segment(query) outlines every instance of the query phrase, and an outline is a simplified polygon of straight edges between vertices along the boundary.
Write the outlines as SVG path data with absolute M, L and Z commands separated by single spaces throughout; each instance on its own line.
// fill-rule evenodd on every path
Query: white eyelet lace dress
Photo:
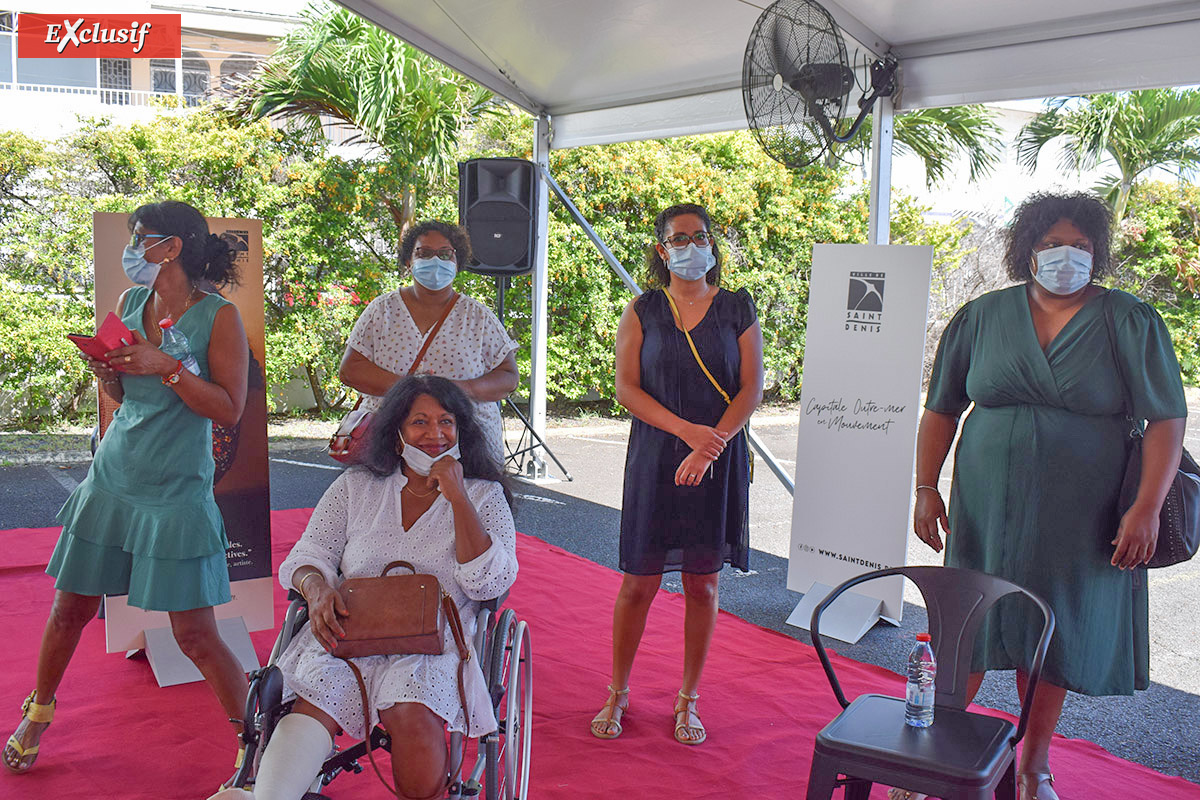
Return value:
M 406 560 L 420 572 L 435 575 L 459 608 L 468 642 L 472 641 L 480 601 L 500 596 L 513 584 L 517 573 L 514 521 L 499 484 L 490 481 L 466 479 L 467 493 L 492 544 L 486 552 L 464 565 L 455 561 L 453 515 L 449 502 L 441 495 L 407 532 L 402 528 L 402 489 L 408 481 L 400 471 L 382 479 L 361 468 L 351 468 L 336 479 L 318 503 L 306 529 L 278 572 L 283 587 L 291 589 L 293 572 L 305 565 L 320 569 L 327 582 L 336 586 L 342 578 L 377 576 L 390 561 Z M 378 710 L 400 703 L 421 703 L 447 722 L 449 729 L 476 737 L 495 731 L 497 727 L 477 653 L 464 670 L 464 687 L 470 713 L 469 729 L 464 718 L 457 689 L 458 652 L 447 627 L 442 655 L 373 656 L 354 659 L 363 675 L 372 704 L 372 726 L 378 723 Z M 359 687 L 347 663 L 326 653 L 306 625 L 277 662 L 285 678 L 285 700 L 299 695 L 330 715 L 351 737 L 366 738 Z

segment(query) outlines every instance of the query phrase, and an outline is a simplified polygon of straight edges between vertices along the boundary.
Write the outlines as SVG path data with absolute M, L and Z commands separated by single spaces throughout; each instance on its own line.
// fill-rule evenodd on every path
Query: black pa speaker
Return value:
M 466 268 L 472 272 L 486 275 L 506 276 L 526 274 L 534 267 L 535 211 L 537 193 L 537 169 L 531 161 L 513 158 L 473 159 L 459 164 L 459 220 L 470 236 L 474 258 Z

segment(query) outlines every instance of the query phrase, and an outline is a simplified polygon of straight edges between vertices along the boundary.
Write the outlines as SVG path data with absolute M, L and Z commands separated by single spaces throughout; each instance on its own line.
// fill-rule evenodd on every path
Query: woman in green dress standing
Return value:
M 1179 462 L 1187 411 L 1178 364 L 1166 327 L 1154 308 L 1130 295 L 1093 284 L 1110 270 L 1110 212 L 1092 194 L 1036 195 L 1020 206 L 1008 231 L 1005 261 L 1009 275 L 1021 284 L 972 299 L 955 315 L 941 338 L 918 436 L 914 531 L 933 550 L 942 550 L 940 529 L 946 533 L 946 564 L 999 575 L 1040 595 L 1052 606 L 1057 622 L 1018 763 L 1018 789 L 1021 800 L 1055 800 L 1048 750 L 1067 690 L 1090 695 L 1128 694 L 1147 687 L 1149 662 L 1146 564 L 1156 548 L 1159 510 Z M 1015 669 L 1022 694 L 1041 626 L 1034 607 L 1015 601 L 994 609 L 977 636 L 969 693 L 973 697 L 987 669 Z M 1146 421 L 1142 475 L 1135 504 L 1121 516 L 1116 508 L 1129 445 L 1126 392 L 1133 402 L 1132 417 Z M 949 514 L 936 484 L 962 414 L 973 402 L 956 451 Z M 1115 358 L 1105 313 L 1115 322 Z M 893 789 L 892 798 L 921 796 Z
M 136 340 L 107 354 L 107 362 L 85 358 L 106 393 L 121 404 L 98 448 L 88 474 L 58 513 L 64 528 L 46 571 L 55 578 L 55 595 L 39 653 L 35 688 L 22 706 L 23 720 L 4 748 L 3 763 L 11 772 L 27 772 L 37 758 L 41 736 L 55 714 L 55 695 L 85 625 L 95 616 L 103 594 L 127 594 L 131 606 L 168 612 L 176 641 L 205 677 L 229 718 L 241 717 L 247 684 L 243 669 L 217 632 L 213 606 L 230 601 L 224 525 L 213 495 L 212 423 L 231 427 L 240 419 L 246 399 L 248 360 L 247 339 L 236 307 L 203 287 L 225 285 L 237 279 L 233 253 L 225 242 L 210 233 L 203 215 L 185 203 L 168 201 L 140 206 L 129 219 L 133 237 L 122 258 L 126 274 L 135 285 L 123 293 L 115 310 Z M 160 349 L 166 320 L 186 337 L 188 353 L 170 345 Z

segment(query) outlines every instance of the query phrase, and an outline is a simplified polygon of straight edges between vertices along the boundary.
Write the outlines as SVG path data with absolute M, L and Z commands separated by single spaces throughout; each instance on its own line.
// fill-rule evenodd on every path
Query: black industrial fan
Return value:
M 817 162 L 834 141 L 845 142 L 855 135 L 877 98 L 894 93 L 897 62 L 889 57 L 870 64 L 871 91 L 860 98 L 858 115 L 848 127 L 845 121 L 849 97 L 856 84 L 855 73 L 849 66 L 844 39 L 830 13 L 814 0 L 777 0 L 760 15 L 752 30 L 744 56 L 742 90 L 748 125 L 769 156 L 796 169 Z

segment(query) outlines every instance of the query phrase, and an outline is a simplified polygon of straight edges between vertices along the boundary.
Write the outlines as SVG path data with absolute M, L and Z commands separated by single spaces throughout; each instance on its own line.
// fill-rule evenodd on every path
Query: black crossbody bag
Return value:
M 1161 508 L 1159 518 L 1160 523 L 1156 548 L 1147 566 L 1153 568 L 1171 566 L 1191 559 L 1200 547 L 1200 468 L 1185 447 L 1182 451 L 1180 464 Z M 1117 350 L 1116 326 L 1109 293 L 1103 299 L 1105 320 L 1110 346 L 1121 383 L 1127 421 L 1130 426 L 1130 448 L 1118 504 L 1119 515 L 1124 515 L 1136 498 L 1142 471 L 1143 430 L 1140 421 L 1133 419 L 1133 403 Z

